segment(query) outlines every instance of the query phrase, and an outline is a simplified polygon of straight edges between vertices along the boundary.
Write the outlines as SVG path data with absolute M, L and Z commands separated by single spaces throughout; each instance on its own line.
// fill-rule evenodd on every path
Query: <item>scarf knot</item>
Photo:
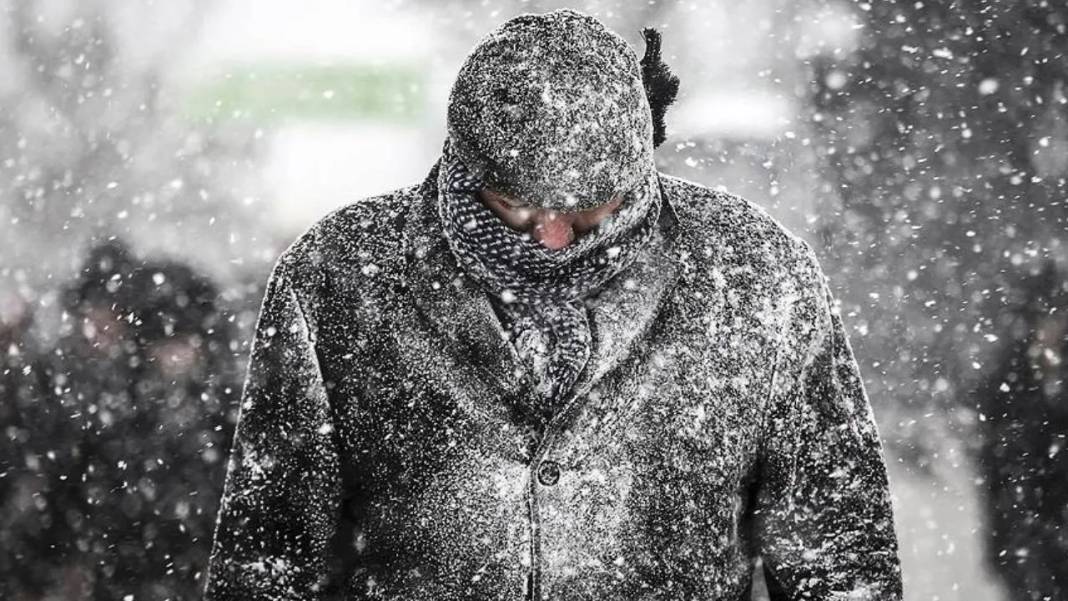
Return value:
M 624 199 L 618 208 L 595 227 L 561 250 L 548 250 L 526 233 L 510 227 L 478 199 L 484 183 L 456 157 L 447 143 L 439 172 L 437 208 L 444 234 L 463 271 L 483 288 L 489 295 L 514 348 L 532 377 L 536 393 L 531 398 L 536 405 L 527 411 L 542 425 L 561 407 L 589 359 L 591 350 L 591 331 L 584 299 L 597 291 L 635 260 L 652 236 L 660 211 L 659 187 L 654 171 L 639 188 L 623 192 Z

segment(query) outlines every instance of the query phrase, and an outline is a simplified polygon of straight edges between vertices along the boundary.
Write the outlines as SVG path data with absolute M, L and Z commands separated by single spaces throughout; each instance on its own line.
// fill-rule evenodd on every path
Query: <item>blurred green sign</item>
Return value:
M 195 118 L 218 119 L 250 119 L 260 121 L 295 118 L 302 119 L 366 119 L 380 121 L 412 121 L 423 112 L 426 86 L 423 70 L 407 65 L 354 65 L 311 65 L 267 65 L 234 69 L 195 91 L 188 105 L 188 112 Z

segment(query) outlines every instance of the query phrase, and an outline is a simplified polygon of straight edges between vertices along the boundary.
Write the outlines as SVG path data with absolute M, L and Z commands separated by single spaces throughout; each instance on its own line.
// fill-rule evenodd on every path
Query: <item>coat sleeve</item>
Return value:
M 772 598 L 799 600 L 900 600 L 903 594 L 886 467 L 877 428 L 842 321 L 820 268 L 806 245 L 807 266 L 794 273 L 802 273 L 778 357 L 765 424 L 762 467 L 755 512 L 756 534 Z
M 340 499 L 339 462 L 327 394 L 314 346 L 313 333 L 298 297 L 289 281 L 284 261 L 280 261 L 269 282 L 257 325 L 228 468 L 208 570 L 205 598 L 210 601 L 301 600 L 319 599 L 327 581 L 329 543 L 336 530 Z

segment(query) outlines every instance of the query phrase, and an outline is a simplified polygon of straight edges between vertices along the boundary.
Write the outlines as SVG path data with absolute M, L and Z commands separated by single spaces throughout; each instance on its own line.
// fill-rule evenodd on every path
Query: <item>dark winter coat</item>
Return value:
M 139 260 L 117 241 L 92 248 L 78 278 L 65 287 L 62 297 L 65 316 L 55 348 L 38 353 L 29 331 L 18 331 L 10 343 L 0 322 L 0 515 L 0 599 L 91 599 L 95 601 L 155 601 L 196 599 L 201 595 L 232 431 L 232 417 L 224 410 L 233 403 L 231 332 L 224 312 L 215 303 L 218 292 L 210 282 L 180 263 Z
M 526 394 L 516 357 L 485 294 L 461 273 L 436 221 L 434 181 L 355 203 L 326 217 L 298 240 L 277 263 L 262 308 L 208 576 L 207 597 L 213 601 L 267 599 L 553 599 L 672 599 L 747 599 L 754 559 L 762 556 L 773 586 L 789 599 L 901 599 L 900 574 L 886 473 L 878 434 L 841 321 L 813 252 L 756 206 L 734 196 L 661 174 L 663 206 L 660 233 L 647 252 L 590 301 L 594 351 L 565 410 L 557 414 L 533 449 L 527 446 L 515 410 Z
M 1020 287 L 1028 293 L 1028 303 L 1017 312 L 1003 312 L 1015 320 L 1003 335 L 1011 341 L 996 362 L 996 366 L 974 394 L 980 416 L 977 426 L 982 498 L 986 509 L 987 561 L 996 568 L 1006 586 L 1008 600 L 1064 599 L 1068 594 L 1068 456 L 1065 450 L 1068 427 L 1068 368 L 1062 359 L 1068 355 L 1068 327 L 1063 316 L 1067 300 L 1055 292 L 1062 282 L 1060 274 L 1050 269 Z

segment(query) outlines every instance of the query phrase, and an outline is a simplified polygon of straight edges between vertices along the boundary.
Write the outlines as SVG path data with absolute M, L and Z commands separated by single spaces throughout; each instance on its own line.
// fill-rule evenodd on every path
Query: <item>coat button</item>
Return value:
M 538 481 L 543 485 L 548 486 L 553 486 L 559 481 L 561 470 L 557 462 L 550 460 L 545 460 L 540 463 L 537 472 Z

